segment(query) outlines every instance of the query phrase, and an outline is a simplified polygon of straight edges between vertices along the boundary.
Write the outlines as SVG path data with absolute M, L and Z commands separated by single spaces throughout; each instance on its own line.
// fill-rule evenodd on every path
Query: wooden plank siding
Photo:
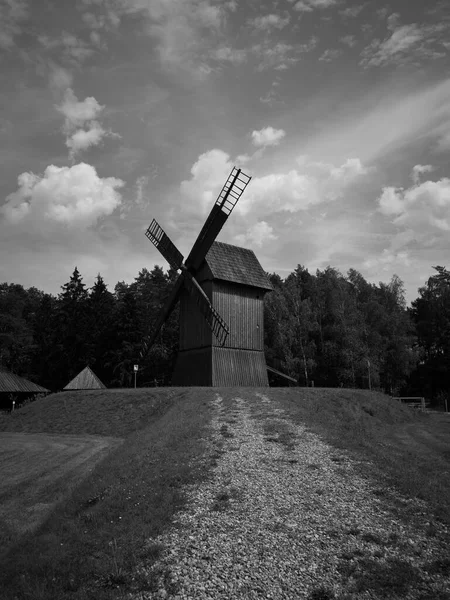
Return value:
M 264 354 L 264 352 L 238 349 L 215 347 L 204 348 L 182 351 L 178 354 L 172 378 L 172 386 L 212 386 L 216 387 L 231 386 L 251 386 L 264 387 L 268 386 L 268 378 Z
M 228 348 L 237 348 L 251 350 L 264 350 L 263 318 L 263 297 L 265 291 L 257 288 L 219 281 L 214 281 L 212 289 L 212 303 L 229 327 L 230 331 L 224 346 Z M 220 345 L 214 336 L 212 342 L 214 346 Z
M 247 386 L 266 387 L 269 385 L 264 352 L 229 348 L 213 347 L 212 374 L 212 386 Z

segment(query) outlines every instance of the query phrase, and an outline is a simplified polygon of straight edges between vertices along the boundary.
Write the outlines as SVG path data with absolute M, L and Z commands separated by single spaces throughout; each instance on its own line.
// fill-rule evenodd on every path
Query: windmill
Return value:
M 167 301 L 161 311 L 152 334 L 144 341 L 140 356 L 141 360 L 154 343 L 163 325 L 176 305 L 180 300 L 180 349 L 172 378 L 173 385 L 261 385 L 268 385 L 268 381 L 264 355 L 263 324 L 263 297 L 272 287 L 254 253 L 250 250 L 214 241 L 252 178 L 234 167 L 226 181 L 186 260 L 171 241 L 157 222 L 153 220 L 146 232 L 147 237 L 161 253 L 173 269 L 181 272 Z

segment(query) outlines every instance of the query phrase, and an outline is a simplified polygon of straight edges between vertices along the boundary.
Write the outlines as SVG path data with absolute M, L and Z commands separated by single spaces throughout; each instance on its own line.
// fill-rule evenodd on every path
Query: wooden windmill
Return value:
M 250 250 L 214 241 L 251 179 L 234 166 L 220 193 L 187 259 L 183 262 L 182 255 L 154 219 L 145 234 L 173 268 L 181 273 L 157 321 L 152 335 L 144 342 L 141 354 L 141 359 L 152 346 L 161 328 L 178 301 L 180 301 L 180 336 L 179 351 L 172 379 L 172 385 L 227 386 L 268 386 L 268 380 L 264 354 L 263 303 L 264 294 L 273 288 L 254 253 Z

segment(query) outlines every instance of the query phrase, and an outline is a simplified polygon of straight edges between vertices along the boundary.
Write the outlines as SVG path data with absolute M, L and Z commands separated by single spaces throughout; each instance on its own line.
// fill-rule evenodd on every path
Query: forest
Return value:
M 265 348 L 267 363 L 297 380 L 300 386 L 368 388 L 391 394 L 424 396 L 435 405 L 441 405 L 450 392 L 450 271 L 440 266 L 433 267 L 433 272 L 410 307 L 406 306 L 404 287 L 400 278 L 394 274 L 389 283 L 369 284 L 357 270 L 350 269 L 345 276 L 331 266 L 312 274 L 300 264 L 284 281 L 278 274 L 268 274 L 275 289 L 265 297 Z M 119 282 L 110 291 L 99 273 L 92 288 L 87 288 L 77 267 L 57 296 L 13 283 L 0 283 L 0 365 L 54 391 L 61 389 L 88 364 L 108 387 L 133 386 L 133 365 L 137 363 L 143 339 L 149 334 L 177 276 L 175 272 L 156 266 L 152 270 L 142 269 L 132 283 Z M 175 309 L 145 360 L 139 361 L 138 386 L 170 385 L 170 375 L 178 345 L 178 313 Z

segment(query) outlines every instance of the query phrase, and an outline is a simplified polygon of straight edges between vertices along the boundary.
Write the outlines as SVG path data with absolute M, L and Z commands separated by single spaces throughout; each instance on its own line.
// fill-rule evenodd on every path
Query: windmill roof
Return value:
M 19 392 L 48 392 L 51 391 L 26 379 L 12 373 L 3 367 L 0 367 L 0 392 L 18 393 Z
M 95 375 L 88 365 L 74 378 L 62 389 L 67 390 L 74 390 L 97 389 L 105 389 L 106 387 L 96 375 Z
M 267 290 L 272 290 L 273 288 L 266 274 L 253 251 L 249 249 L 243 248 L 220 242 L 214 242 L 208 252 L 205 259 L 214 279 L 222 280 L 260 288 Z

